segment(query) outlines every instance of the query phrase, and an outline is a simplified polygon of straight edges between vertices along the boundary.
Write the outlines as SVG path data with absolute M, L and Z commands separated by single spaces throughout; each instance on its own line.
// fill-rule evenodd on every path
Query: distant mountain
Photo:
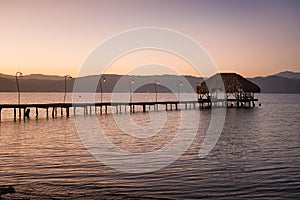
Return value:
M 8 75 L 0 73 L 0 78 L 8 79 L 12 79 L 16 77 L 14 76 Z
M 155 92 L 155 88 L 159 92 L 170 92 L 170 90 L 177 93 L 178 89 L 182 92 L 191 91 L 188 87 L 196 88 L 197 82 L 202 82 L 203 78 L 188 76 L 180 76 L 172 75 L 150 76 L 143 76 L 113 75 L 109 74 L 104 76 L 106 77 L 106 82 L 102 84 L 103 92 L 128 92 L 130 79 L 134 79 L 135 84 L 132 84 L 132 91 L 139 92 Z M 261 93 L 300 93 L 300 73 L 287 71 L 264 77 L 247 78 L 251 81 L 258 85 L 261 89 Z M 33 74 L 32 75 L 28 75 L 19 78 L 21 92 L 64 92 L 64 76 L 51 76 L 39 74 Z M 98 75 L 82 77 L 67 81 L 67 91 L 72 93 L 75 80 L 77 81 L 81 81 L 85 87 L 80 88 L 80 92 L 93 92 L 90 86 L 100 79 Z M 16 92 L 16 85 L 15 76 L 0 74 L 0 92 Z M 154 85 L 155 80 L 159 80 L 161 84 Z M 99 92 L 101 91 L 99 84 L 98 83 L 96 91 Z M 178 85 L 179 81 L 182 81 L 186 83 Z
M 179 88 L 181 92 L 191 92 L 191 88 L 195 90 L 197 82 L 200 82 L 204 79 L 191 76 L 185 76 L 185 77 L 173 75 L 149 76 L 143 76 L 113 75 L 109 74 L 104 76 L 106 77 L 106 82 L 102 84 L 102 88 L 103 92 L 129 92 L 129 83 L 130 79 L 134 79 L 134 84 L 131 85 L 132 91 L 139 92 L 155 92 L 156 89 L 158 92 L 163 93 L 172 91 L 177 92 Z M 65 83 L 64 77 L 56 76 L 50 76 L 38 74 L 31 75 L 27 75 L 19 78 L 20 88 L 21 92 L 64 92 L 65 88 L 64 89 Z M 80 87 L 78 92 L 95 92 L 92 87 L 96 85 L 96 91 L 99 92 L 101 91 L 100 84 L 96 84 L 99 80 L 99 75 L 90 76 L 82 77 L 70 80 L 67 81 L 67 91 L 72 93 L 75 80 L 81 83 Z M 15 76 L 0 74 L 0 92 L 16 92 L 17 89 L 16 86 Z M 179 79 L 186 83 L 179 86 L 178 84 Z M 155 80 L 159 80 L 160 83 L 154 86 Z
M 63 76 L 51 75 L 35 74 L 29 74 L 31 75 L 26 75 L 22 76 L 22 79 L 29 79 L 46 80 L 63 80 L 64 78 Z M 15 79 L 15 76 L 9 75 L 7 75 L 0 73 L 0 78 Z
M 296 78 L 289 78 L 281 76 L 278 76 L 278 73 L 277 75 L 273 75 L 265 77 L 259 77 L 251 78 L 247 79 L 257 84 L 261 89 L 261 92 L 264 93 L 300 93 L 300 79 Z
M 300 74 L 299 72 L 285 71 L 283 72 L 281 72 L 274 75 L 276 76 L 283 77 L 293 79 L 300 79 Z
M 29 75 L 23 76 L 23 79 L 30 79 L 45 80 L 64 80 L 64 77 L 62 76 L 51 75 L 35 74 L 31 74 Z

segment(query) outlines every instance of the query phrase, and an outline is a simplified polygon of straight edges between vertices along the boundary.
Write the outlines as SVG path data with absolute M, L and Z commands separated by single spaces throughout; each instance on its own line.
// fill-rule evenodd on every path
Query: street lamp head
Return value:
M 130 83 L 133 84 L 134 84 L 134 80 L 132 79 L 130 79 Z
M 104 76 L 103 78 L 103 82 L 105 83 L 106 82 L 106 78 Z
M 66 75 L 65 78 L 71 80 L 73 79 L 72 76 L 68 75 Z
M 16 71 L 16 76 L 22 77 L 23 76 L 22 72 L 18 71 L 17 73 Z
M 181 82 L 180 80 L 177 82 L 179 86 L 183 86 L 182 80 Z
M 155 82 L 158 86 L 160 83 L 157 79 Z

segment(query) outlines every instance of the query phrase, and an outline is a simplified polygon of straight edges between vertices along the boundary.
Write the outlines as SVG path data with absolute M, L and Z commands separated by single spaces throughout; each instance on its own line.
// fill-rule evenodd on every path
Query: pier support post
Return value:
M 1 121 L 1 116 L 2 108 L 0 108 L 0 123 Z
M 56 117 L 55 116 L 55 108 L 53 106 L 52 111 L 52 118 Z
M 75 118 L 76 114 L 76 107 L 74 105 L 73 111 L 73 115 Z
M 49 108 L 47 106 L 46 111 L 46 116 L 48 120 L 49 114 Z
M 69 115 L 69 107 L 66 107 L 66 116 L 68 119 Z
M 146 106 L 147 105 L 143 104 L 143 113 L 147 112 L 146 111 Z
M 21 120 L 21 108 L 19 106 L 19 120 Z
M 38 111 L 38 107 L 36 107 L 36 119 L 37 119 L 39 114 Z
M 105 114 L 107 114 L 107 105 L 105 105 Z
M 16 108 L 14 108 L 14 121 L 16 121 Z

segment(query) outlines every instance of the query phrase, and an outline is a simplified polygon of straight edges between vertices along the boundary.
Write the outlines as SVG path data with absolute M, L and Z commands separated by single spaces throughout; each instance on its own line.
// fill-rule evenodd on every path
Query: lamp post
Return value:
M 99 84 L 100 84 L 101 95 L 100 93 L 101 97 L 100 96 L 101 100 L 101 104 L 102 103 L 103 95 L 103 91 L 102 82 L 105 83 L 106 81 L 106 77 L 102 76 L 101 76 Z
M 197 82 L 197 88 L 196 86 L 198 95 L 198 100 L 201 99 L 202 99 L 202 98 L 200 90 L 202 84 L 199 82 Z
M 154 85 L 156 97 L 156 104 L 158 100 L 157 91 L 157 85 L 159 85 L 160 84 L 158 80 L 155 80 Z
M 67 76 L 64 76 L 64 81 L 65 79 L 64 84 L 64 103 L 66 103 L 66 99 L 67 87 L 67 79 L 70 80 L 73 78 L 69 75 L 65 75 Z
M 134 84 L 134 80 L 133 79 L 129 79 L 129 85 L 130 99 L 130 103 L 132 103 L 132 86 L 131 88 L 132 84 Z
M 159 85 L 160 84 L 158 80 L 155 80 L 153 84 L 154 84 L 155 94 L 155 99 L 156 103 L 154 108 L 156 109 L 154 110 L 158 110 L 158 106 L 157 102 L 158 100 L 157 89 L 157 85 Z
M 178 80 L 177 82 L 178 96 L 178 103 L 180 100 L 180 88 L 183 84 L 182 81 Z
M 23 76 L 22 72 L 18 72 L 20 71 L 16 72 L 16 77 L 15 75 L 16 79 L 16 82 L 18 94 L 18 99 L 19 113 L 19 119 L 21 119 L 21 115 L 20 100 L 20 90 L 18 78 Z

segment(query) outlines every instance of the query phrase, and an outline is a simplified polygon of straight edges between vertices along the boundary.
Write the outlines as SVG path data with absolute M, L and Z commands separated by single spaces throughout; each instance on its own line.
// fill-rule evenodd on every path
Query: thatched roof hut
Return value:
M 209 91 L 207 85 L 209 85 L 211 89 L 212 90 L 221 88 L 225 88 L 226 93 L 236 93 L 241 91 L 249 93 L 259 93 L 260 89 L 257 85 L 246 79 L 240 75 L 235 73 L 219 73 L 221 74 L 216 74 L 208 79 L 199 84 L 198 83 L 197 90 L 198 94 L 207 94 L 214 91 Z M 220 82 L 220 75 L 222 79 L 223 80 L 224 86 Z

